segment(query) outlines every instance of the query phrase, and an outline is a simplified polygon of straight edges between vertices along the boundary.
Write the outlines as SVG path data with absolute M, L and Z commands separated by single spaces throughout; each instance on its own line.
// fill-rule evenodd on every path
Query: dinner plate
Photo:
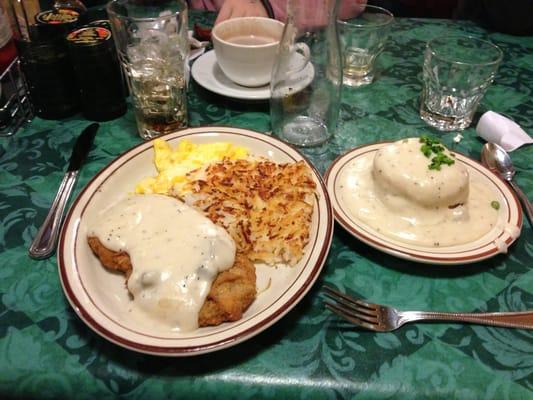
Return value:
M 218 64 L 216 58 L 215 51 L 212 50 L 205 53 L 201 56 L 193 63 L 191 73 L 195 81 L 201 86 L 208 90 L 223 96 L 243 100 L 266 100 L 270 99 L 270 85 L 258 87 L 245 87 L 237 84 L 232 81 L 223 73 Z M 308 86 L 314 77 L 314 66 L 310 63 L 308 63 L 297 75 L 295 79 L 295 86 L 291 88 L 292 92 L 298 91 Z M 300 53 L 295 53 L 290 64 L 293 69 L 302 65 L 303 57 Z
M 309 241 L 302 259 L 293 267 L 272 267 L 256 264 L 258 296 L 239 321 L 182 333 L 165 330 L 152 325 L 140 325 L 128 311 L 131 303 L 122 274 L 113 273 L 104 268 L 92 253 L 86 239 L 89 223 L 95 221 L 99 210 L 121 200 L 134 190 L 135 184 L 143 178 L 156 175 L 152 142 L 145 142 L 119 156 L 93 178 L 77 197 L 67 215 L 60 239 L 58 250 L 58 262 L 60 278 L 65 294 L 76 313 L 92 329 L 105 338 L 119 345 L 139 352 L 168 356 L 186 356 L 210 352 L 238 344 L 263 331 L 280 319 L 302 299 L 316 280 L 324 264 L 331 244 L 333 228 L 333 214 L 327 190 L 318 172 L 297 150 L 282 142 L 265 134 L 243 129 L 224 127 L 202 127 L 182 130 L 162 137 L 174 148 L 183 138 L 196 143 L 228 142 L 247 147 L 252 154 L 265 157 L 276 162 L 294 162 L 302 160 L 308 165 L 317 187 Z
M 433 247 L 408 244 L 391 238 L 382 234 L 368 225 L 351 213 L 345 199 L 340 194 L 342 177 L 353 163 L 365 157 L 373 157 L 378 150 L 391 142 L 381 142 L 356 148 L 337 158 L 328 169 L 325 175 L 325 180 L 334 211 L 335 219 L 350 233 L 356 238 L 373 247 L 384 252 L 407 260 L 425 263 L 448 265 L 472 263 L 486 259 L 507 251 L 508 247 L 518 238 L 522 225 L 522 211 L 517 197 L 499 177 L 478 162 L 459 153 L 455 153 L 456 159 L 466 167 L 472 179 L 479 179 L 485 185 L 490 185 L 497 196 L 496 200 L 500 203 L 499 218 L 498 223 L 486 234 L 476 240 L 465 244 L 450 246 Z

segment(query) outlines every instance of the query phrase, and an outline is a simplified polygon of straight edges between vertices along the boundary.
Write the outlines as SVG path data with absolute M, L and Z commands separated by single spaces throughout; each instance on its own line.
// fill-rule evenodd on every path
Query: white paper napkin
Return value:
M 477 134 L 488 142 L 496 143 L 509 152 L 518 148 L 525 144 L 529 144 L 533 143 L 533 139 L 516 123 L 508 118 L 492 111 L 488 111 L 482 115 L 477 125 L 476 130 Z
M 209 42 L 205 41 L 200 41 L 193 37 L 193 31 L 188 31 L 188 38 L 190 49 L 186 64 L 185 65 L 185 75 L 186 85 L 188 86 L 190 79 L 191 62 L 202 55 L 204 53 Z
M 200 41 L 193 37 L 193 31 L 188 31 L 188 36 L 190 47 L 191 47 L 189 56 L 188 60 L 189 62 L 197 58 L 205 52 L 205 48 L 210 43 L 207 41 Z

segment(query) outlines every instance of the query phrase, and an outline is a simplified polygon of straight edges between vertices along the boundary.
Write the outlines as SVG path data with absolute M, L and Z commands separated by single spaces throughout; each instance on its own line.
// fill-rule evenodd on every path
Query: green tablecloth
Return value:
M 527 221 L 518 242 L 506 254 L 478 264 L 447 267 L 419 265 L 388 256 L 357 241 L 336 225 L 333 243 L 325 268 L 313 289 L 295 309 L 265 332 L 233 348 L 193 358 L 171 359 L 142 355 L 121 348 L 97 336 L 81 322 L 64 298 L 58 277 L 56 260 L 32 261 L 26 252 L 48 209 L 62 177 L 75 138 L 87 123 L 80 116 L 59 122 L 36 119 L 11 138 L 0 138 L 0 300 L 0 397 L 67 398 L 106 398 L 120 395 L 130 398 L 352 398 L 533 399 L 533 331 L 462 325 L 436 324 L 409 325 L 393 333 L 375 333 L 353 329 L 324 309 L 319 290 L 325 282 L 355 295 L 401 308 L 461 311 L 501 311 L 533 309 L 533 235 Z M 502 47 L 506 57 L 480 108 L 480 112 L 490 109 L 509 116 L 533 134 L 533 39 L 490 33 L 472 23 L 437 20 L 398 19 L 387 48 L 380 58 L 381 74 L 372 86 L 344 90 L 338 134 L 325 148 L 305 151 L 322 172 L 335 156 L 360 144 L 418 135 L 425 132 L 436 133 L 419 119 L 417 110 L 421 85 L 421 69 L 424 41 L 447 32 L 462 32 L 488 38 Z M 190 126 L 220 124 L 269 131 L 268 104 L 246 104 L 215 96 L 192 83 L 190 89 Z M 131 110 L 124 118 L 102 124 L 89 160 L 82 170 L 76 192 L 107 163 L 140 141 Z M 525 147 L 511 153 L 518 170 L 516 181 L 533 199 L 533 147 Z M 478 159 L 483 142 L 477 138 L 473 128 L 468 128 L 456 149 Z M 207 24 L 212 15 L 193 14 L 193 18 Z M 451 146 L 454 133 L 441 136 Z

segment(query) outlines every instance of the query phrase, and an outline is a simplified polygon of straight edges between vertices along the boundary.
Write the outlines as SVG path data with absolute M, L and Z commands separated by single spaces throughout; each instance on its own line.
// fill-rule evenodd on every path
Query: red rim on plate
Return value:
M 325 185 L 316 169 L 294 148 L 277 139 L 258 132 L 230 127 L 201 127 L 182 130 L 162 137 L 174 147 L 178 141 L 186 138 L 194 142 L 230 142 L 248 147 L 254 155 L 256 149 L 263 156 L 278 162 L 290 162 L 302 160 L 309 166 L 317 187 L 317 193 L 309 243 L 300 263 L 288 270 L 291 277 L 286 287 L 281 288 L 271 296 L 262 299 L 260 308 L 246 313 L 241 320 L 211 328 L 201 328 L 190 334 L 151 332 L 137 328 L 127 317 L 122 318 L 99 293 L 98 285 L 103 284 L 95 274 L 112 274 L 105 271 L 88 249 L 83 229 L 87 221 L 91 207 L 95 207 L 111 193 L 117 197 L 125 196 L 119 183 L 129 186 L 131 191 L 140 177 L 134 175 L 140 173 L 149 159 L 153 169 L 153 157 L 152 142 L 145 142 L 124 153 L 99 172 L 86 186 L 77 197 L 68 213 L 62 230 L 57 253 L 59 274 L 65 295 L 78 316 L 94 331 L 105 338 L 123 347 L 140 352 L 168 356 L 185 356 L 205 353 L 233 346 L 262 332 L 290 311 L 308 292 L 320 274 L 330 248 L 333 231 L 333 216 L 331 204 Z M 129 183 L 129 171 L 133 171 L 134 179 Z M 119 302 L 115 307 L 121 307 Z
M 360 157 L 368 157 L 390 142 L 381 142 L 354 148 L 335 160 L 328 169 L 324 177 L 333 206 L 335 218 L 341 226 L 358 239 L 379 250 L 394 256 L 412 261 L 435 264 L 448 265 L 463 264 L 477 262 L 494 256 L 506 250 L 517 238 L 501 227 L 496 226 L 488 233 L 478 240 L 464 245 L 440 247 L 436 248 L 412 245 L 384 236 L 351 214 L 339 194 L 339 178 L 347 166 Z M 518 199 L 514 193 L 501 178 L 478 162 L 460 153 L 454 152 L 457 160 L 465 166 L 471 174 L 475 173 L 493 187 L 502 200 L 500 211 L 504 213 L 507 226 L 517 227 L 520 232 L 522 225 L 522 211 Z M 504 246 L 497 246 L 497 241 L 501 242 Z

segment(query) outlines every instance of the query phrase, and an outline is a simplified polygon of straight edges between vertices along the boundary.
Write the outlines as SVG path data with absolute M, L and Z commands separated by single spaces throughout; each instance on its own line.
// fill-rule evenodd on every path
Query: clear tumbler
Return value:
M 342 10 L 337 19 L 341 46 L 341 52 L 343 60 L 343 84 L 354 87 L 370 84 L 374 79 L 375 73 L 374 69 L 376 60 L 385 47 L 394 19 L 393 14 L 389 11 L 380 7 L 369 5 L 360 5 L 354 2 L 354 6 L 360 6 L 360 13 L 350 13 L 350 9 Z
M 120 61 L 125 74 L 133 101 L 139 134 L 143 139 L 149 139 L 187 126 L 186 65 L 189 49 L 187 33 L 188 23 L 187 5 L 181 0 L 113 0 L 106 5 Z
M 431 126 L 443 131 L 461 130 L 467 128 L 471 123 L 474 114 L 485 93 L 495 78 L 499 65 L 503 57 L 502 51 L 494 44 L 474 37 L 457 35 L 439 37 L 428 42 L 425 53 L 423 68 L 423 86 L 420 104 L 420 117 Z

